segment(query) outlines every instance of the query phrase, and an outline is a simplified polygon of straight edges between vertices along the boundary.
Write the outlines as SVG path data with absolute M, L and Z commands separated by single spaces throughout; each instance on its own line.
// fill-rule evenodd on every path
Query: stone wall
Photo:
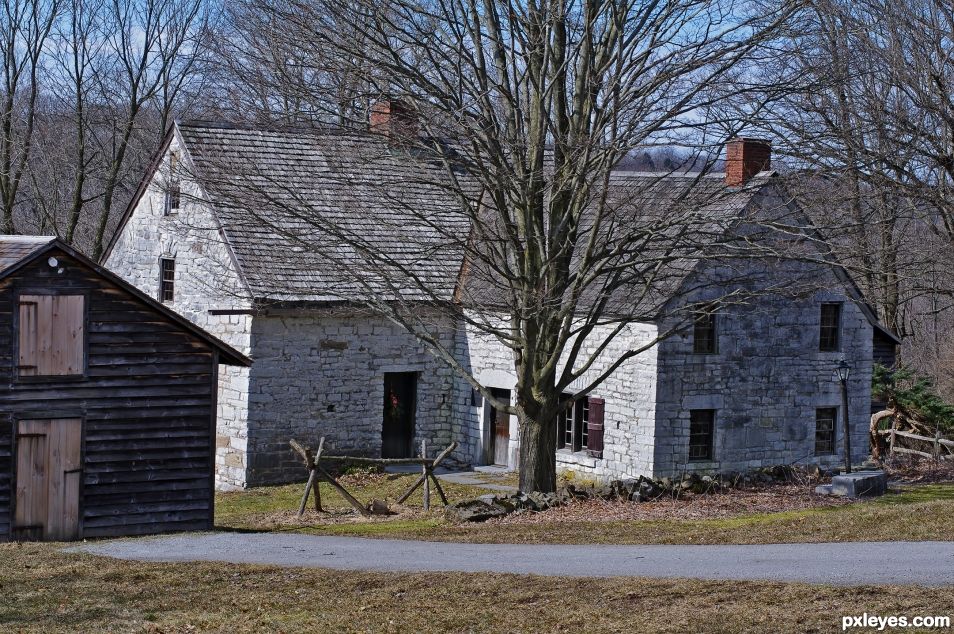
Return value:
M 635 477 L 652 472 L 653 450 L 656 348 L 651 348 L 626 362 L 590 395 L 605 399 L 603 458 L 598 459 L 581 452 L 559 450 L 557 454 L 557 470 L 572 471 L 588 477 L 603 479 Z M 482 386 L 513 390 L 516 381 L 512 351 L 492 336 L 468 325 L 458 331 L 458 347 L 461 360 L 471 368 Z M 489 441 L 489 406 L 470 406 L 472 389 L 465 381 L 458 380 L 459 403 L 469 405 L 460 408 L 455 420 L 461 420 L 463 429 L 468 430 L 468 445 L 472 462 L 485 465 L 489 460 L 485 446 Z M 566 391 L 573 392 L 582 388 L 624 352 L 654 340 L 657 331 L 654 325 L 634 323 L 628 326 L 607 348 L 590 370 Z M 519 442 L 516 417 L 511 416 L 510 467 L 517 468 L 519 459 Z M 592 352 L 607 334 L 608 329 L 598 329 L 583 346 L 584 354 Z
M 771 293 L 747 299 L 743 305 L 730 306 L 717 313 L 717 354 L 694 354 L 691 328 L 660 343 L 655 463 L 654 476 L 670 476 L 689 471 L 724 472 L 775 464 L 840 463 L 842 433 L 840 385 L 832 379 L 835 365 L 844 358 L 852 366 L 849 389 L 853 458 L 858 461 L 868 454 L 867 429 L 871 398 L 872 328 L 859 306 L 846 298 L 846 292 L 830 270 L 806 269 L 791 274 L 794 288 L 796 280 L 812 280 L 815 291 L 806 289 L 799 298 Z M 693 409 L 715 409 L 714 453 L 711 461 L 689 462 L 689 411 Z M 816 407 L 838 407 L 836 456 L 818 456 L 814 454 Z M 820 303 L 842 302 L 840 351 L 819 353 Z M 722 291 L 710 288 L 688 295 L 687 300 L 705 300 Z M 738 267 L 731 274 L 739 275 Z
M 249 448 L 248 486 L 300 480 L 305 475 L 298 459 L 288 447 L 290 437 L 315 447 L 322 436 L 326 438 L 325 451 L 376 457 L 381 455 L 385 372 L 414 372 L 418 373 L 415 446 L 425 439 L 432 454 L 455 438 L 452 422 L 454 377 L 449 367 L 431 354 L 411 333 L 382 317 L 328 309 L 274 316 L 256 316 L 252 322 L 251 345 L 255 361 L 250 378 L 248 433 Z M 447 328 L 448 345 L 452 340 L 452 330 Z
M 159 260 L 162 256 L 175 258 L 175 293 L 171 308 L 244 353 L 250 353 L 251 317 L 247 314 L 212 315 L 209 310 L 245 311 L 251 304 L 242 294 L 243 286 L 211 212 L 201 198 L 201 193 L 191 180 L 183 178 L 180 208 L 176 213 L 164 215 L 165 178 L 168 168 L 168 152 L 150 185 L 134 209 L 105 263 L 106 267 L 150 296 L 159 298 Z M 247 431 L 246 424 L 249 372 L 247 368 L 220 366 L 218 410 L 218 429 L 216 441 L 216 484 L 221 490 L 245 487 Z M 188 174 L 188 156 L 183 156 L 182 174 Z M 179 143 L 174 138 L 169 151 L 179 152 Z

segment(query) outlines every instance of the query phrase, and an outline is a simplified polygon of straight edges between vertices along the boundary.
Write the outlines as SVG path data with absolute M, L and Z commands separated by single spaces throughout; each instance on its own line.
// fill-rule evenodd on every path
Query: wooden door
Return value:
M 405 458 L 413 456 L 413 446 L 416 412 L 416 392 L 417 374 L 412 372 L 403 372 L 399 373 L 386 373 L 384 379 L 384 406 L 382 433 L 382 458 Z
M 18 375 L 23 377 L 40 376 L 74 376 L 83 374 L 85 365 L 84 320 L 84 295 L 21 295 L 19 299 Z
M 79 538 L 79 504 L 81 469 L 81 419 L 47 419 L 43 420 L 22 420 L 17 423 L 16 492 L 13 534 L 15 539 L 69 540 Z
M 490 411 L 491 429 L 491 434 L 493 449 L 493 463 L 499 465 L 508 465 L 509 457 L 510 425 L 510 416 L 507 412 L 498 410 L 497 408 L 491 407 Z M 494 388 L 490 391 L 499 400 L 510 404 L 511 394 L 509 390 Z

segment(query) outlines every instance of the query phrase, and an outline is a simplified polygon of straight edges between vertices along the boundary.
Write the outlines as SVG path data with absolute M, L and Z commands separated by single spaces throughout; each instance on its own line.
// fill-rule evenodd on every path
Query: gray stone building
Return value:
M 335 131 L 270 130 L 202 123 L 180 123 L 172 128 L 125 215 L 103 261 L 108 268 L 253 358 L 252 368 L 229 368 L 221 375 L 216 459 L 218 487 L 231 489 L 299 479 L 303 472 L 286 444 L 291 437 L 313 443 L 322 435 L 336 452 L 393 456 L 407 454 L 423 438 L 433 447 L 458 440 L 460 463 L 516 465 L 519 450 L 515 420 L 499 415 L 471 386 L 400 326 L 362 307 L 362 290 L 331 271 L 287 235 L 251 221 L 215 196 L 223 185 L 279 195 L 274 187 L 312 201 L 320 197 L 323 212 L 354 220 L 354 231 L 375 232 L 381 248 L 399 257 L 408 229 L 399 221 L 369 222 L 393 195 L 413 196 L 416 205 L 445 206 L 441 192 L 423 185 L 386 188 L 388 195 L 344 196 L 341 181 L 396 182 L 402 178 L 400 153 L 381 152 L 382 135 Z M 559 422 L 558 467 L 599 478 L 668 475 L 690 470 L 725 471 L 779 463 L 837 463 L 840 449 L 840 393 L 831 371 L 843 359 L 852 365 L 849 411 L 856 459 L 866 454 L 871 371 L 875 353 L 891 356 L 897 340 L 881 326 L 844 270 L 807 264 L 757 271 L 783 287 L 788 276 L 813 278 L 816 290 L 798 297 L 766 293 L 743 305 L 723 307 L 623 364 L 590 396 Z M 783 200 L 781 186 L 768 167 L 768 147 L 748 139 L 731 145 L 726 175 L 657 178 L 660 203 L 683 186 L 725 192 L 720 204 L 736 212 Z M 516 383 L 509 349 L 466 325 L 434 315 L 441 340 L 482 384 L 506 398 Z M 440 233 L 428 237 L 435 246 L 427 261 L 429 289 L 451 300 L 464 269 L 461 254 L 443 249 Z M 703 301 L 719 292 L 719 266 L 713 262 L 711 270 L 690 270 L 676 302 Z M 600 358 L 654 339 L 671 324 L 650 319 L 632 322 Z M 346 169 L 328 155 L 331 146 L 378 158 Z M 231 178 L 229 169 L 253 158 L 258 162 L 257 178 Z M 413 301 L 415 288 L 405 285 L 390 289 Z M 598 361 L 579 384 L 606 367 Z M 348 250 L 346 237 L 328 248 Z M 691 285 L 700 275 L 712 278 L 711 283 Z M 433 227 L 412 227 L 416 236 Z

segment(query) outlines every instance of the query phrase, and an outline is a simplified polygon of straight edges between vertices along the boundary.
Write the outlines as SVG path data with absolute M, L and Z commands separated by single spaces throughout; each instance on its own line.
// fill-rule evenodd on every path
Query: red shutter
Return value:
M 592 457 L 602 458 L 604 445 L 604 399 L 594 397 L 590 397 L 588 400 L 589 409 L 587 443 L 587 451 Z

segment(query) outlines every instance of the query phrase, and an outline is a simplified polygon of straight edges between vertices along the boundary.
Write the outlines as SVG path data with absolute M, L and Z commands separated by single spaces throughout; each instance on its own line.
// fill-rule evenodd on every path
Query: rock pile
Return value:
M 686 493 L 699 494 L 714 493 L 737 487 L 771 483 L 818 479 L 828 474 L 816 466 L 806 467 L 779 465 L 755 469 L 742 473 L 729 473 L 713 476 L 691 473 L 679 478 L 664 477 L 657 480 L 642 476 L 637 479 L 615 480 L 605 484 L 583 485 L 569 483 L 554 493 L 526 493 L 520 492 L 509 495 L 486 495 L 447 506 L 444 511 L 447 519 L 454 522 L 479 522 L 513 513 L 544 511 L 576 499 L 625 500 L 635 502 L 645 502 L 667 497 L 678 497 Z

